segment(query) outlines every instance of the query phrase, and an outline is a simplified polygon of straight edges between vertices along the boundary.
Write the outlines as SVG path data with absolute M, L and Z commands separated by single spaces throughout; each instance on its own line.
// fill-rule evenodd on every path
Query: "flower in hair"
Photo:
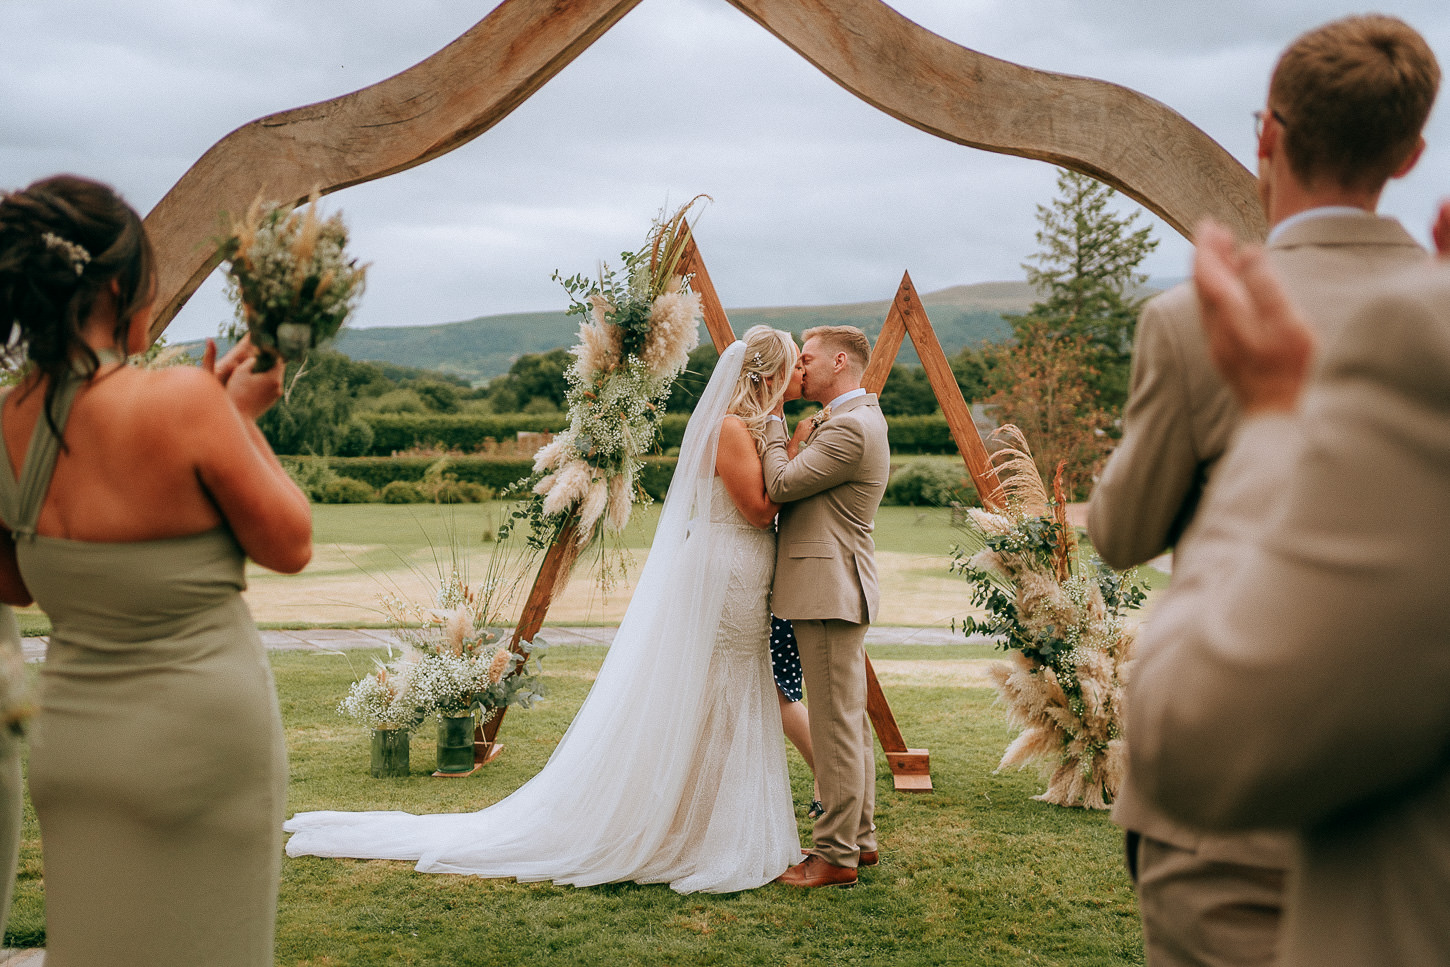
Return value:
M 46 248 L 63 253 L 77 276 L 82 275 L 85 267 L 91 260 L 91 254 L 81 245 L 67 240 L 51 232 L 46 232 L 41 235 Z
M 755 352 L 753 355 L 753 362 L 756 367 L 763 367 L 764 364 L 762 356 L 760 352 Z
M 760 374 L 754 371 L 746 372 L 747 377 L 753 382 L 759 383 L 760 379 Z

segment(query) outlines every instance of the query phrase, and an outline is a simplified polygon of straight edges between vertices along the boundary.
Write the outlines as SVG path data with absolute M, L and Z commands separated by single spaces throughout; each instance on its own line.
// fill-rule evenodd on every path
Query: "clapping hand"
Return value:
M 1195 232 L 1194 280 L 1198 295 L 1204 329 L 1214 363 L 1247 414 L 1294 411 L 1307 380 L 1316 342 L 1312 332 L 1289 300 L 1260 246 L 1239 247 L 1228 230 L 1208 219 Z
M 268 410 L 283 394 L 283 367 L 274 366 L 262 373 L 255 372 L 254 368 L 258 353 L 248 337 L 244 337 L 230 348 L 219 361 L 214 340 L 208 339 L 203 355 L 202 369 L 215 375 L 240 413 L 249 420 L 255 420 Z
M 1432 234 L 1439 258 L 1443 260 L 1450 260 L 1450 199 L 1442 203 L 1436 220 L 1432 228 Z

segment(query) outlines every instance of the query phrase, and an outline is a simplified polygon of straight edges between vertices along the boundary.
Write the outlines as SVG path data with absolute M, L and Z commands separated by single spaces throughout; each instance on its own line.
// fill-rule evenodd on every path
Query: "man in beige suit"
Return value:
M 1312 330 L 1296 317 L 1263 256 L 1236 254 L 1226 231 L 1200 230 L 1197 274 L 1213 351 L 1241 403 L 1245 418 L 1193 528 L 1194 547 L 1146 629 L 1128 705 L 1131 767 L 1142 792 L 1179 819 L 1204 828 L 1239 830 L 1268 826 L 1293 830 L 1299 836 L 1277 961 L 1285 967 L 1417 967 L 1450 962 L 1450 629 L 1450 300 L 1450 265 L 1429 262 L 1355 292 L 1345 320 L 1311 366 Z
M 1385 181 L 1409 171 L 1424 145 L 1420 135 L 1436 91 L 1439 76 L 1433 55 L 1417 33 L 1393 17 L 1359 17 L 1337 21 L 1301 36 L 1285 51 L 1275 69 L 1258 139 L 1261 196 L 1271 228 L 1267 255 L 1321 333 L 1326 335 L 1344 324 L 1353 295 L 1367 282 L 1428 257 L 1397 221 L 1373 215 Z M 1190 529 L 1201 495 L 1242 418 L 1236 401 L 1210 363 L 1192 287 L 1184 284 L 1149 302 L 1139 323 L 1123 439 L 1093 492 L 1088 533 L 1104 559 L 1117 568 L 1131 567 L 1175 547 L 1175 571 L 1194 551 Z M 1146 802 L 1130 772 L 1114 807 L 1114 819 L 1125 828 L 1144 927 L 1145 954 L 1150 967 L 1173 965 L 1263 965 L 1272 963 L 1280 921 L 1284 874 L 1291 858 L 1287 834 L 1260 832 L 1210 834 L 1169 818 Z
M 814 824 L 814 847 L 803 862 L 786 871 L 778 882 L 805 887 L 855 883 L 858 866 L 875 865 L 879 856 L 874 824 L 875 762 L 873 733 L 866 707 L 864 634 L 878 611 L 879 595 L 871 534 L 891 467 L 887 427 L 875 396 L 865 392 L 860 383 L 871 352 L 868 339 L 855 327 L 835 326 L 806 330 L 800 357 L 803 397 L 824 404 L 824 410 L 788 441 L 780 413 L 769 423 L 763 460 L 767 494 L 779 504 L 777 563 L 771 605 L 774 615 L 792 620 L 799 647 L 805 687 L 810 697 L 810 725 L 817 781 L 825 811 Z

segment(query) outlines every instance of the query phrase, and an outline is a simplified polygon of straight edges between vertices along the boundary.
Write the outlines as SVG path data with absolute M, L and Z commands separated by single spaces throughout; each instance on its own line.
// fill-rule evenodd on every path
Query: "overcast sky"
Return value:
M 1022 279 L 1021 262 L 1034 251 L 1035 207 L 1053 196 L 1055 173 L 1051 165 L 967 149 L 930 136 L 878 112 L 843 90 L 723 0 L 646 0 L 504 121 L 472 142 L 427 165 L 331 195 L 323 205 L 345 211 L 359 256 L 374 264 L 357 326 L 436 324 L 492 313 L 563 308 L 565 299 L 550 273 L 592 271 L 598 260 L 639 244 L 655 211 L 704 191 L 715 198 L 697 225 L 706 260 L 727 307 L 888 299 L 907 268 L 922 292 L 970 282 Z M 0 187 L 15 188 L 62 170 L 111 181 L 144 215 L 210 145 L 250 119 L 357 90 L 407 68 L 458 36 L 492 9 L 483 0 L 0 0 Z M 1174 107 L 1247 164 L 1252 162 L 1252 111 L 1260 107 L 1276 54 L 1301 31 L 1360 8 L 1337 0 L 1157 0 L 894 0 L 899 12 L 957 43 L 1022 65 L 1111 80 Z M 1433 206 L 1450 192 L 1450 109 L 1442 102 L 1431 117 L 1428 149 L 1415 173 L 1389 188 L 1381 205 L 1424 241 Z M 1379 5 L 1418 28 L 1450 69 L 1450 2 L 1399 0 Z M 214 276 L 182 311 L 168 333 L 175 339 L 211 334 L 230 311 Z M 1189 246 L 1145 211 L 1161 244 L 1144 266 L 1156 278 L 1185 275 Z

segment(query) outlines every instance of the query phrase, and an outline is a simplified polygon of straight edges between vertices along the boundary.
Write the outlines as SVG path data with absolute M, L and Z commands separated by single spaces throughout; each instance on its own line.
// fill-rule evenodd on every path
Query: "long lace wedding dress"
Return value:
M 413 860 L 419 871 L 537 880 L 584 886 L 620 881 L 665 882 L 678 892 L 728 892 L 759 887 L 799 860 L 799 842 L 788 782 L 782 733 L 769 656 L 768 595 L 774 568 L 774 535 L 748 525 L 714 474 L 720 424 L 745 353 L 738 340 L 723 354 L 687 428 L 677 468 L 639 584 L 589 695 L 544 769 L 510 796 L 487 808 L 470 814 L 415 815 L 402 812 L 307 812 L 288 820 L 287 854 Z

